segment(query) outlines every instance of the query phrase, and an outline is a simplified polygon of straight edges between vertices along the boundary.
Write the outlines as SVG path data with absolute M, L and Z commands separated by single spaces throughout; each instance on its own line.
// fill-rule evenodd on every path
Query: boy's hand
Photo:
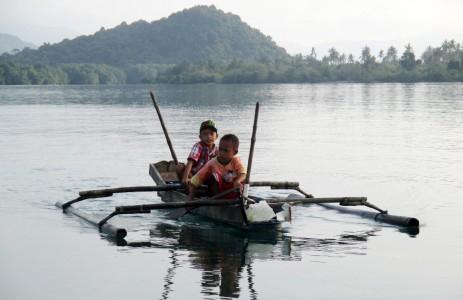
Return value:
M 242 189 L 242 185 L 241 182 L 237 181 L 234 181 L 233 186 L 233 187 L 237 189 L 239 188 L 241 192 Z

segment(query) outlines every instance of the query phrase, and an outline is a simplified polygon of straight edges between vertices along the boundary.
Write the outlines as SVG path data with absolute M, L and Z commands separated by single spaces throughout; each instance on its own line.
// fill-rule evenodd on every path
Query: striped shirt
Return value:
M 192 172 L 193 175 L 197 173 L 208 161 L 217 156 L 218 152 L 218 147 L 214 144 L 212 148 L 213 149 L 209 149 L 206 144 L 200 141 L 200 142 L 195 143 L 192 148 L 188 157 L 188 160 L 192 160 L 193 161 Z

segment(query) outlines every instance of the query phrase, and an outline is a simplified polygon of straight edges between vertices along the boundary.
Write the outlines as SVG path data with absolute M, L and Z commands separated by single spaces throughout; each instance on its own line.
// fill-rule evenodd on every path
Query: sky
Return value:
M 334 47 L 341 52 L 359 54 L 362 47 L 369 45 L 375 52 L 394 44 L 400 51 L 409 41 L 417 53 L 421 53 L 428 45 L 439 46 L 444 39 L 454 39 L 463 43 L 463 0 L 326 0 L 322 1 L 298 0 L 272 1 L 227 0 L 205 1 L 179 0 L 161 1 L 153 0 L 7 0 L 0 0 L 0 33 L 9 33 L 17 36 L 25 41 L 40 45 L 45 42 L 54 43 L 66 38 L 72 38 L 84 34 L 91 34 L 103 27 L 108 29 L 117 25 L 124 21 L 129 23 L 142 19 L 150 22 L 168 16 L 173 13 L 197 5 L 214 5 L 219 9 L 239 15 L 244 22 L 270 36 L 278 45 L 283 47 L 291 54 L 301 53 L 307 55 L 314 46 L 319 54 L 325 53 L 330 47 Z

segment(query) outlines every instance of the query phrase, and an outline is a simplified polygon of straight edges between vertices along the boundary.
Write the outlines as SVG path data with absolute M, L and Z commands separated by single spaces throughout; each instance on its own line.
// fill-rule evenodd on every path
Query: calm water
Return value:
M 84 86 L 0 86 L 0 284 L 0 299 L 215 299 L 219 298 L 274 299 L 463 299 L 463 227 L 461 223 L 463 206 L 463 84 L 321 84 L 317 85 L 286 85 Z M 260 101 L 261 109 L 252 176 L 254 180 L 282 180 L 299 181 L 302 187 L 316 196 L 368 196 L 369 201 L 396 214 L 418 217 L 422 223 L 419 234 L 410 234 L 393 227 L 314 206 L 293 208 L 293 221 L 278 231 L 262 235 L 250 235 L 190 217 L 177 221 L 168 219 L 162 211 L 150 215 L 116 217 L 113 222 L 130 227 L 125 246 L 119 246 L 99 235 L 93 227 L 56 209 L 53 203 L 75 198 L 79 190 L 102 187 L 152 184 L 148 171 L 148 163 L 171 157 L 148 95 L 151 88 L 155 89 L 178 156 L 184 160 L 197 137 L 198 126 L 203 119 L 214 118 L 221 134 L 233 132 L 241 138 L 240 156 L 247 161 L 254 103 Z M 111 211 L 114 205 L 146 203 L 160 201 L 154 194 L 141 193 L 97 199 L 78 205 L 87 211 L 102 215 Z

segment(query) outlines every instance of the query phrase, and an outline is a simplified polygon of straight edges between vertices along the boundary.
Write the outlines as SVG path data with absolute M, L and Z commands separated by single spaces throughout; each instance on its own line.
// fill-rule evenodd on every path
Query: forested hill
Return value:
M 184 62 L 194 63 L 210 61 L 223 63 L 234 60 L 253 61 L 273 61 L 287 56 L 285 49 L 279 47 L 267 36 L 243 22 L 239 16 L 219 10 L 212 6 L 197 6 L 173 14 L 166 18 L 149 23 L 145 21 L 138 21 L 129 25 L 124 22 L 115 28 L 109 29 L 102 28 L 93 35 L 78 37 L 72 40 L 66 40 L 52 45 L 46 44 L 35 50 L 26 50 L 14 56 L 2 57 L 3 61 L 7 60 L 19 63 L 42 63 L 46 64 L 65 63 L 83 63 L 106 64 L 116 66 L 121 66 L 135 64 L 174 64 Z

